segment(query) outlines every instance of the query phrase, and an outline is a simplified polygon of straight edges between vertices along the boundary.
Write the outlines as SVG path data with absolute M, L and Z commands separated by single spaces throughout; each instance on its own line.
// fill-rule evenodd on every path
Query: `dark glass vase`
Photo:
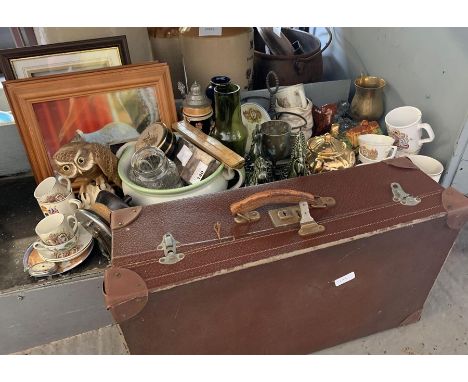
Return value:
M 228 76 L 216 76 L 211 78 L 210 82 L 205 91 L 207 98 L 211 100 L 213 111 L 215 111 L 214 90 L 216 86 L 225 86 L 229 84 L 231 80 Z
M 218 140 L 241 156 L 245 156 L 245 151 L 248 133 L 247 129 L 242 123 L 240 99 L 240 86 L 233 84 L 229 84 L 225 86 L 217 86 L 214 91 L 215 97 L 216 123 L 211 135 Z

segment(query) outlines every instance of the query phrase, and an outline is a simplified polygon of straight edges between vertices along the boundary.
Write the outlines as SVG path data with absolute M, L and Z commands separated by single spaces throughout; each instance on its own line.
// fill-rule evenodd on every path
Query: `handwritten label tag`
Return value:
M 208 167 L 208 165 L 203 162 L 200 161 L 197 166 L 190 179 L 190 183 L 193 184 L 201 181 Z
M 183 167 L 184 166 L 185 166 L 193 155 L 192 151 L 186 146 L 184 145 L 177 155 L 177 157 L 180 161 Z
M 355 273 L 353 272 L 351 272 L 339 278 L 334 281 L 335 285 L 335 286 L 339 286 L 352 280 L 355 278 Z
M 222 27 L 200 27 L 199 30 L 199 37 L 208 36 L 221 36 L 222 34 Z
M 275 34 L 279 37 L 281 37 L 281 27 L 273 27 L 273 30 Z

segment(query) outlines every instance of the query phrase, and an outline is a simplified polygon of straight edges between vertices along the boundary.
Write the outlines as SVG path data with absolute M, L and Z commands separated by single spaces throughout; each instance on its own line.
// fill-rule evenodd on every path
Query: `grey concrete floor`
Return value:
M 315 353 L 327 355 L 340 354 L 344 355 L 359 354 L 468 354 L 468 225 L 466 225 L 460 234 L 426 302 L 421 321 L 417 323 L 379 333 Z M 123 337 L 118 326 L 114 325 L 24 351 L 18 354 L 129 354 Z

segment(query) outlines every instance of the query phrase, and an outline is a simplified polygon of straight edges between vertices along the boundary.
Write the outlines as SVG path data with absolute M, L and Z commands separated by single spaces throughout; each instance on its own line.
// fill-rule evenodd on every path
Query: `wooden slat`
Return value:
M 180 121 L 173 124 L 172 128 L 179 133 L 186 139 L 227 166 L 234 169 L 239 169 L 243 167 L 245 162 L 244 158 L 239 155 L 214 138 L 207 135 L 200 130 L 194 127 L 185 121 Z

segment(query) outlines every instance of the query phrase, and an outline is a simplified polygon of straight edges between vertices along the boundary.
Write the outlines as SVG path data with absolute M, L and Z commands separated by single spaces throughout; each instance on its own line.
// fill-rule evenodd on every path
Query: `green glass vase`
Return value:
M 216 121 L 214 129 L 212 131 L 211 135 L 218 140 L 241 156 L 245 155 L 246 144 L 248 135 L 248 131 L 242 122 L 240 100 L 240 86 L 231 83 L 224 86 L 218 86 L 214 89 L 215 107 L 216 113 L 215 117 Z

